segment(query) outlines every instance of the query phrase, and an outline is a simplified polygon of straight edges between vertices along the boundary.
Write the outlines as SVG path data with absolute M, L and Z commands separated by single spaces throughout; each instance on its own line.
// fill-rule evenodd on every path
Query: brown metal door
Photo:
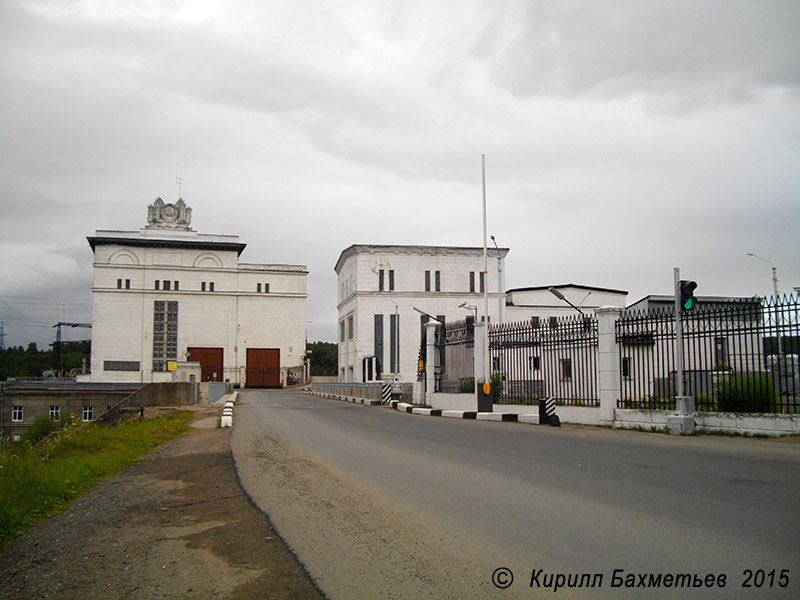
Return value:
M 246 383 L 246 387 L 281 387 L 280 372 L 280 349 L 247 348 Z
M 200 363 L 202 368 L 201 375 L 201 381 L 205 382 L 210 381 L 224 381 L 223 362 L 223 348 L 188 347 L 189 355 L 189 361 Z

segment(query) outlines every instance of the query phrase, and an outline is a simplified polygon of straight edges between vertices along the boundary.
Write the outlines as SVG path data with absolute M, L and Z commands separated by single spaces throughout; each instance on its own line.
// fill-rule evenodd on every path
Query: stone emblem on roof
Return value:
M 148 205 L 147 229 L 155 229 L 190 230 L 191 217 L 192 209 L 181 199 L 174 203 L 165 203 L 159 196 L 152 204 Z

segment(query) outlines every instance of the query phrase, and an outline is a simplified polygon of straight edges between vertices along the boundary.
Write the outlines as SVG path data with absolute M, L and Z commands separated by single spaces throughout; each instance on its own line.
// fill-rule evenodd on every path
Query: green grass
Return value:
M 120 471 L 164 442 L 186 434 L 193 414 L 189 411 L 172 411 L 156 419 L 130 422 L 114 427 L 97 424 L 74 423 L 64 428 L 55 435 L 34 446 L 24 442 L 12 445 L 0 450 L 0 547 L 17 535 L 29 524 L 38 519 L 55 515 L 64 510 L 72 499 L 80 495 L 100 481 Z

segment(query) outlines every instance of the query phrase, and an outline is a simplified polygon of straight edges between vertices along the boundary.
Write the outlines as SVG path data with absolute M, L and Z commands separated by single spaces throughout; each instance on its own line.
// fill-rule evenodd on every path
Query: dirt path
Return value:
M 187 598 L 268 599 L 299 598 L 318 599 L 323 597 L 275 531 L 266 517 L 250 502 L 238 483 L 229 446 L 230 430 L 216 429 L 216 407 L 198 410 L 191 434 L 162 446 L 119 475 L 99 485 L 73 503 L 67 512 L 41 523 L 7 545 L 0 554 L 0 598 L 28 599 Z

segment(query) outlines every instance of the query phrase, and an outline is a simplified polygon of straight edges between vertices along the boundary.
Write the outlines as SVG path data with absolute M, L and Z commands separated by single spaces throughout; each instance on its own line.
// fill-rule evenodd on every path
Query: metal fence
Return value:
M 466 319 L 437 326 L 435 338 L 435 358 L 434 356 L 435 391 L 447 393 L 474 393 L 474 320 L 471 316 Z
M 596 315 L 543 318 L 534 317 L 529 321 L 489 326 L 489 345 L 495 402 L 499 404 L 538 404 L 539 399 L 553 396 L 558 404 L 578 406 L 598 406 L 597 365 L 598 328 Z
M 684 394 L 694 397 L 697 411 L 739 412 L 796 413 L 800 404 L 800 370 L 797 356 L 800 351 L 800 324 L 797 296 L 778 298 L 756 298 L 744 300 L 699 304 L 696 310 L 682 313 L 683 331 Z M 617 320 L 615 333 L 620 352 L 622 393 L 617 407 L 668 410 L 675 409 L 676 377 L 674 308 L 625 313 Z

